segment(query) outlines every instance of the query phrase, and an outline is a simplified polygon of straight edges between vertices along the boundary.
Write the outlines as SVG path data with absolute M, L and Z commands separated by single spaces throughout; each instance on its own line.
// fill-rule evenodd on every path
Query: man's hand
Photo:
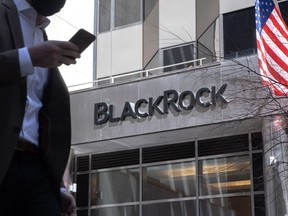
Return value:
M 64 190 L 61 190 L 61 197 L 63 208 L 63 216 L 77 216 L 76 207 L 76 203 L 74 197 L 68 192 Z
M 28 48 L 28 49 L 33 66 L 36 66 L 46 68 L 57 67 L 63 64 L 68 65 L 77 63 L 76 62 L 75 58 L 80 58 L 80 54 L 78 51 L 78 46 L 70 42 L 64 41 L 46 41 L 33 46 Z

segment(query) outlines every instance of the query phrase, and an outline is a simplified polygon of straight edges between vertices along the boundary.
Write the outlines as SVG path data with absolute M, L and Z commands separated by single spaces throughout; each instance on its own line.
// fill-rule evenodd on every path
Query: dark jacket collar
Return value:
M 25 45 L 24 44 L 21 27 L 20 23 L 19 18 L 18 12 L 16 6 L 13 1 L 14 0 L 1 0 L 1 4 L 7 8 L 7 14 L 8 20 L 13 37 L 14 43 L 16 48 L 21 48 Z

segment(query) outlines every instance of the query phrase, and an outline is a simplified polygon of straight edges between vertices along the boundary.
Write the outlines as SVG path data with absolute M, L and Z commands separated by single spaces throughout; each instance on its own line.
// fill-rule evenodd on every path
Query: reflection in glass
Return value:
M 163 50 L 164 66 L 176 64 L 188 61 L 194 60 L 196 51 L 194 42 L 193 42 L 186 44 L 168 48 Z M 166 72 L 184 68 L 187 68 L 192 65 L 188 63 L 186 64 L 184 64 L 166 68 L 165 67 L 164 72 Z
M 182 162 L 184 163 L 169 164 L 147 167 L 143 168 L 143 200 L 153 200 L 162 199 L 177 198 L 195 196 L 196 192 L 196 179 L 195 172 L 196 174 L 195 166 L 195 162 Z
M 250 196 L 243 196 L 241 197 L 236 197 L 222 198 L 210 199 L 200 200 L 200 216 L 251 216 L 251 200 Z
M 99 33 L 103 32 L 108 31 L 110 30 L 111 16 L 111 0 L 99 0 Z
M 224 58 L 232 58 L 255 54 L 256 50 L 255 23 L 255 11 L 254 7 L 241 10 L 223 15 L 224 40 Z
M 80 174 L 82 175 L 77 175 L 77 194 L 76 198 L 77 206 L 80 207 L 87 207 L 89 202 L 88 194 L 89 190 L 89 175 L 87 174 Z
M 254 215 L 257 216 L 265 216 L 265 199 L 263 194 L 259 194 L 261 195 L 255 195 L 254 198 L 254 213 L 255 211 Z
M 119 170 L 108 171 L 93 173 L 91 176 L 91 205 L 96 205 L 111 204 L 129 202 L 134 202 L 139 200 L 139 169 L 121 169 Z
M 191 201 L 171 202 L 160 203 L 145 205 L 143 205 L 143 212 L 142 216 L 191 216 L 196 215 L 196 201 L 194 200 L 189 200 Z
M 200 161 L 199 164 L 200 180 L 201 184 L 200 191 L 200 195 L 209 195 L 230 193 L 251 191 L 250 190 L 251 183 L 250 178 L 250 161 L 248 156 L 238 156 L 236 157 L 220 158 L 204 160 Z
M 140 0 L 115 0 L 115 27 L 123 26 L 129 24 L 137 22 L 139 22 L 141 17 L 140 18 L 141 13 Z
M 88 209 L 83 209 L 85 210 L 77 210 L 77 216 L 88 216 Z
M 117 207 L 112 207 L 106 208 L 92 209 L 91 212 L 91 216 L 138 216 L 139 214 L 139 207 L 137 206 L 121 206 Z
M 254 191 L 263 191 L 264 189 L 264 183 L 263 166 L 263 158 L 262 153 L 258 153 L 260 154 L 254 154 L 253 157 L 253 175 Z

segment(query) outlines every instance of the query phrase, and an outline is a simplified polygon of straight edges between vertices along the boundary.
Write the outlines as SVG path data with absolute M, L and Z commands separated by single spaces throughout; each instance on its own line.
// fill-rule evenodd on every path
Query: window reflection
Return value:
M 102 172 L 93 173 L 91 176 L 91 205 L 96 205 L 111 204 L 129 202 L 134 202 L 139 200 L 139 169 L 121 169 L 117 170 Z
M 123 26 L 129 24 L 137 22 L 139 22 L 141 19 L 140 14 L 141 16 L 141 9 L 140 0 L 115 0 L 115 27 Z
M 96 209 L 92 209 L 91 212 L 91 216 L 138 216 L 139 214 L 139 207 L 137 206 L 120 206 L 116 207 L 104 208 Z
M 254 7 L 252 7 L 223 15 L 224 39 L 224 58 L 232 58 L 244 56 L 254 54 L 256 53 L 255 20 L 255 11 Z
M 209 195 L 240 192 L 250 191 L 251 182 L 250 179 L 250 161 L 248 156 L 240 156 L 236 157 L 222 158 L 203 160 L 199 162 L 200 170 L 199 168 L 200 176 L 200 181 L 201 185 L 200 190 L 200 195 Z
M 154 166 L 143 168 L 143 200 L 151 200 L 164 199 L 186 197 L 191 196 L 195 196 L 196 192 L 196 175 L 195 164 L 196 163 L 192 162 L 169 164 Z
M 100 33 L 111 30 L 110 29 L 111 17 L 111 0 L 99 0 L 99 17 L 98 15 L 99 23 L 99 33 Z
M 136 165 L 125 165 L 121 166 L 117 163 L 122 168 L 117 168 L 97 167 L 98 163 L 94 161 L 93 172 L 90 179 L 91 186 L 90 190 L 91 194 L 91 199 L 80 205 L 81 211 L 88 208 L 90 216 L 137 216 L 141 215 L 146 216 L 186 216 L 190 215 L 209 216 L 265 216 L 265 204 L 263 176 L 263 156 L 259 149 L 249 154 L 247 153 L 249 148 L 248 144 L 248 136 L 237 135 L 232 138 L 218 139 L 199 141 L 197 147 L 198 153 L 198 157 L 194 158 L 194 153 L 195 147 L 193 146 L 192 157 L 188 157 L 182 160 L 169 157 L 161 160 L 153 156 L 157 156 L 155 147 L 152 155 L 145 149 L 142 153 L 142 165 L 137 160 Z M 88 188 L 82 187 L 77 192 L 77 198 L 81 200 L 81 192 L 87 192 Z M 159 152 L 166 151 L 175 154 L 175 150 L 164 146 Z M 212 145 L 224 147 L 220 156 L 220 150 L 213 147 L 214 151 L 210 151 Z M 239 147 L 238 154 L 234 151 L 236 147 L 232 148 L 227 143 L 232 143 Z M 77 174 L 77 184 L 81 186 L 82 174 Z M 88 174 L 84 174 L 86 184 L 88 179 Z M 252 137 L 252 143 L 256 144 L 254 135 Z M 153 161 L 144 161 L 145 156 Z M 257 140 L 258 143 L 261 147 L 261 140 Z M 254 195 L 253 190 L 258 192 Z M 142 175 L 140 179 L 140 171 Z
M 171 202 L 159 203 L 155 204 L 143 205 L 143 216 L 181 216 L 196 215 L 196 201 L 194 200 L 189 200 L 191 201 Z
M 251 200 L 250 196 L 244 196 L 242 197 L 232 197 L 224 198 L 210 199 L 200 200 L 200 216 L 250 216 L 252 215 L 251 210 Z

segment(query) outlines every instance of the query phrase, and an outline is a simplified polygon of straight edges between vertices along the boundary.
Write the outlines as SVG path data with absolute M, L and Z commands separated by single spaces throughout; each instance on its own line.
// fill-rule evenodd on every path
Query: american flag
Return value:
M 275 96 L 288 96 L 288 29 L 280 13 L 277 2 L 275 2 L 272 0 L 256 0 L 256 5 L 255 9 L 256 13 L 256 31 L 257 47 L 259 64 L 260 72 L 262 80 L 264 86 L 269 86 Z

